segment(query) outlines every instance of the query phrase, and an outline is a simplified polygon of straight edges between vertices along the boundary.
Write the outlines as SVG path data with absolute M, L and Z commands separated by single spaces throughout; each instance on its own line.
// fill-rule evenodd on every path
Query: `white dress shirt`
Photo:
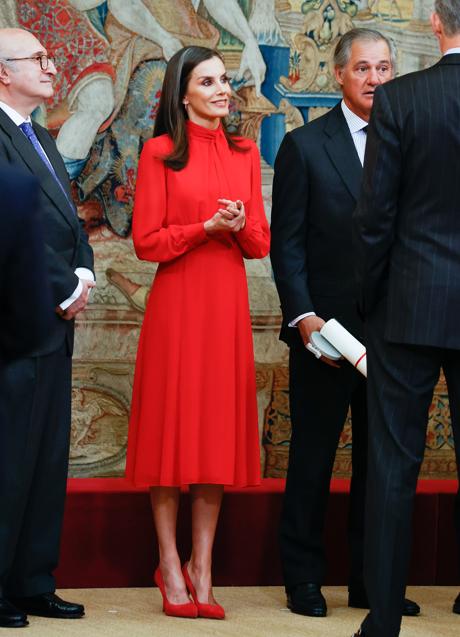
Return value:
M 367 135 L 366 131 L 362 129 L 367 128 L 368 123 L 353 112 L 345 103 L 342 98 L 341 105 L 342 111 L 345 118 L 351 134 L 361 165 L 363 165 Z M 298 316 L 288 324 L 291 327 L 297 327 L 297 323 L 304 318 L 316 315 L 316 312 L 308 312 Z
M 451 54 L 460 54 L 460 47 L 454 47 L 452 48 L 447 50 L 443 55 L 443 56 Z
M 353 112 L 345 103 L 343 99 L 341 102 L 341 108 L 349 128 L 349 129 L 362 166 L 364 162 L 364 158 L 367 134 L 363 129 L 367 128 L 368 122 L 364 120 Z
M 69 297 L 60 304 L 61 309 L 64 310 L 68 308 L 73 302 L 79 298 L 83 290 L 81 280 L 95 281 L 94 276 L 91 270 L 83 267 L 79 267 L 74 272 L 79 280 L 78 284 L 71 296 Z M 25 122 L 31 123 L 31 118 L 29 117 L 25 118 L 15 110 L 5 103 L 0 100 L 0 107 L 5 113 L 18 127 Z M 47 156 L 45 151 L 40 143 L 40 145 L 46 157 Z

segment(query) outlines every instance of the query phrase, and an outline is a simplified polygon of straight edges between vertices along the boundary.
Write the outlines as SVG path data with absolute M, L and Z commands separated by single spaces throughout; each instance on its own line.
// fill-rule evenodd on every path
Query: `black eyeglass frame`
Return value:
M 45 54 L 41 54 L 36 56 L 17 58 L 6 58 L 5 61 L 22 61 L 27 60 L 38 61 L 40 65 L 41 70 L 44 71 L 48 70 L 50 60 L 54 65 L 55 57 Z

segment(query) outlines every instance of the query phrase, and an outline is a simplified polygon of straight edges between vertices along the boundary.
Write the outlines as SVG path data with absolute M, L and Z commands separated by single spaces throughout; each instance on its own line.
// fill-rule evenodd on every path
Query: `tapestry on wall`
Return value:
M 95 253 L 97 282 L 89 308 L 78 321 L 74 369 L 71 459 L 71 476 L 106 476 L 123 474 L 134 363 L 139 332 L 155 266 L 135 259 L 131 238 L 131 220 L 138 159 L 144 142 L 151 137 L 167 60 L 181 47 L 194 44 L 217 48 L 223 53 L 232 81 L 233 99 L 229 126 L 259 143 L 263 160 L 263 193 L 267 212 L 270 216 L 272 169 L 277 150 L 285 133 L 323 114 L 341 99 L 333 74 L 333 50 L 339 37 L 355 25 L 376 28 L 396 42 L 399 75 L 429 66 L 438 59 L 438 49 L 428 23 L 432 2 L 425 0 L 1 0 L 0 26 L 21 26 L 32 31 L 55 57 L 58 70 L 54 97 L 33 115 L 52 132 L 66 164 L 79 214 L 85 221 Z M 287 350 L 278 340 L 281 315 L 268 259 L 247 263 L 256 363 L 262 464 L 265 476 L 285 476 L 290 435 L 288 392 Z M 455 477 L 455 463 L 445 384 L 441 377 L 431 408 L 423 476 Z M 348 420 L 340 440 L 335 469 L 336 475 L 350 475 L 351 432 Z

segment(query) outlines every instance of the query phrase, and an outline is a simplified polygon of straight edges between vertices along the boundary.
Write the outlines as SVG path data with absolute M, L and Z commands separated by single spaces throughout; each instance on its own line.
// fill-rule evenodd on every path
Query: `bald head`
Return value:
M 56 69 L 53 63 L 45 58 L 45 63 L 40 56 L 46 55 L 47 51 L 36 37 L 28 31 L 18 28 L 2 28 L 0 32 L 0 99 L 25 117 L 29 116 L 34 109 L 53 95 L 53 78 L 56 73 Z M 42 62 L 45 70 L 42 69 Z
M 38 39 L 31 33 L 22 28 L 2 28 L 0 31 L 0 59 L 4 60 L 10 57 L 15 57 L 21 55 L 31 47 L 32 52 L 43 50 L 42 46 Z

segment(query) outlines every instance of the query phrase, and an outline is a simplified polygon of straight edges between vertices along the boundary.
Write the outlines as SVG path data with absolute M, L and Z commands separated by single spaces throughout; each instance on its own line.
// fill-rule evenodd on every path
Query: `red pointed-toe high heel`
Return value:
M 154 573 L 154 580 L 160 590 L 163 600 L 163 612 L 169 616 L 187 618 L 196 618 L 198 615 L 198 611 L 197 607 L 193 601 L 189 601 L 188 603 L 180 604 L 174 604 L 169 601 L 167 597 L 163 577 L 159 566 Z
M 191 580 L 188 570 L 188 561 L 183 565 L 182 571 L 187 588 L 192 597 L 193 600 L 198 611 L 198 617 L 213 619 L 225 619 L 225 610 L 219 603 L 212 604 L 199 602 L 195 588 Z

